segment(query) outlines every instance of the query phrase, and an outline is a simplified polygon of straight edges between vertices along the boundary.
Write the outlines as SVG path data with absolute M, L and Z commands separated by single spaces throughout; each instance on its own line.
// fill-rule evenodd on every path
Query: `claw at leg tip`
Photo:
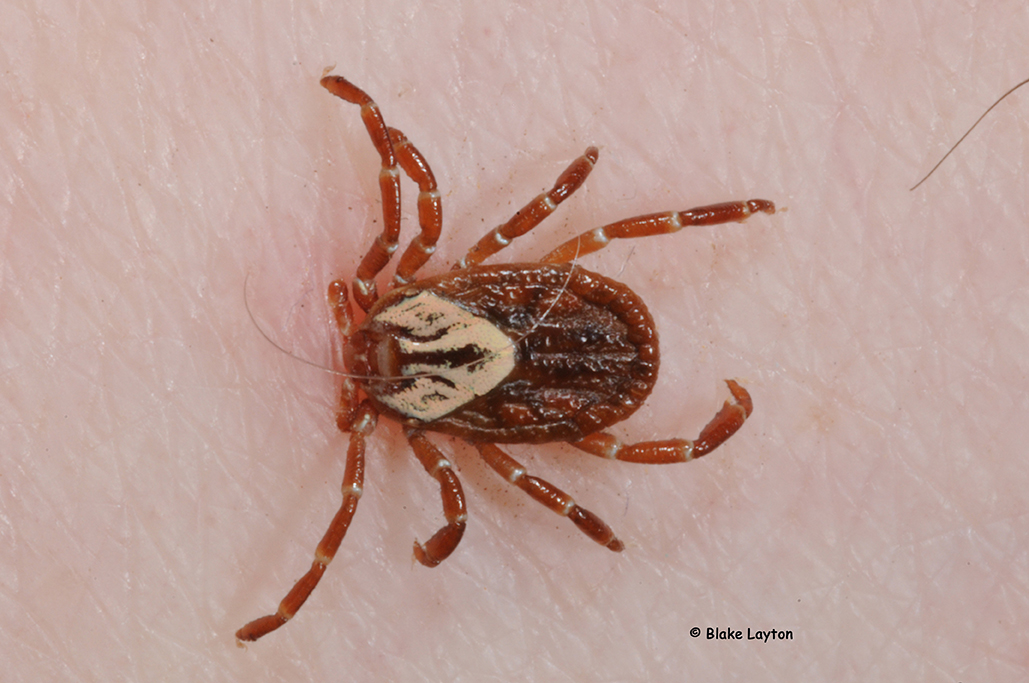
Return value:
M 733 379 L 727 379 L 726 383 L 735 400 L 736 404 L 743 408 L 746 416 L 749 417 L 753 411 L 753 402 L 749 392 Z

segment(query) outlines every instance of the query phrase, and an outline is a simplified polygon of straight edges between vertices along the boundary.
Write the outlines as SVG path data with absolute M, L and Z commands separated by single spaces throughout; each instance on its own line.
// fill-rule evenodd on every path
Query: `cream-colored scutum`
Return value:
M 417 295 L 400 301 L 379 313 L 375 318 L 406 331 L 410 338 L 398 338 L 398 348 L 405 354 L 437 354 L 473 346 L 483 359 L 455 367 L 413 362 L 402 365 L 400 371 L 403 376 L 418 376 L 411 385 L 392 393 L 377 396 L 380 401 L 401 414 L 426 422 L 442 417 L 477 397 L 487 393 L 503 381 L 515 365 L 514 347 L 510 338 L 493 324 L 424 289 Z

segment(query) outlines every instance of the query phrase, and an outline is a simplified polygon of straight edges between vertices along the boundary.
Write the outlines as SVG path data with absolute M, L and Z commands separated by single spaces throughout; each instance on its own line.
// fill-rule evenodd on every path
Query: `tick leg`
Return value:
M 327 294 L 329 305 L 337 324 L 343 343 L 351 336 L 355 328 L 355 323 L 353 311 L 348 300 L 346 284 L 341 280 L 337 280 L 330 283 Z M 345 376 L 342 381 L 339 407 L 337 411 L 337 427 L 344 432 L 350 432 L 358 407 L 358 392 L 353 379 Z
M 548 482 L 528 474 L 522 465 L 493 444 L 475 444 L 482 458 L 502 477 L 527 493 L 535 500 L 560 515 L 567 517 L 584 533 L 598 543 L 613 551 L 619 552 L 624 549 L 624 545 L 615 535 L 611 528 L 593 513 L 581 507 L 567 494 Z
M 775 213 L 775 207 L 772 202 L 760 199 L 747 200 L 699 207 L 680 212 L 674 211 L 640 216 L 623 220 L 585 232 L 559 246 L 541 260 L 542 263 L 566 263 L 604 248 L 612 239 L 635 238 L 674 233 L 687 226 L 703 226 L 743 221 L 755 212 Z
M 512 240 L 525 234 L 537 226 L 577 189 L 581 186 L 598 160 L 599 152 L 596 147 L 589 147 L 583 155 L 571 163 L 560 176 L 551 190 L 540 195 L 523 207 L 506 223 L 496 228 L 485 236 L 469 250 L 465 257 L 455 264 L 454 269 L 462 269 L 480 263 L 509 245 Z
M 351 435 L 342 487 L 343 499 L 340 507 L 316 549 L 313 563 L 305 575 L 297 582 L 280 603 L 276 612 L 249 622 L 236 632 L 237 641 L 254 641 L 279 628 L 295 615 L 314 590 L 339 547 L 352 520 L 362 493 L 365 464 L 365 439 L 373 431 L 376 424 L 377 414 L 368 401 L 361 404 L 349 429 Z
M 434 251 L 442 229 L 442 211 L 440 194 L 433 174 L 426 160 L 400 130 L 388 128 L 389 135 L 401 167 L 404 171 L 419 187 L 419 194 L 417 203 L 420 228 L 420 233 L 412 240 L 399 261 L 393 281 L 393 287 L 402 286 L 411 282 L 416 271 L 429 260 Z
M 397 247 L 400 229 L 400 176 L 397 157 L 386 126 L 377 104 L 362 90 L 340 76 L 325 76 L 320 82 L 329 92 L 348 102 L 360 105 L 362 120 L 375 147 L 381 158 L 381 167 L 379 178 L 383 212 L 383 230 L 366 254 L 358 268 L 354 281 L 354 297 L 361 309 L 367 311 L 378 298 L 374 277 L 386 266 Z
M 447 524 L 438 530 L 429 541 L 423 545 L 416 540 L 414 544 L 414 556 L 422 564 L 428 567 L 435 567 L 448 557 L 456 548 L 462 537 L 466 527 L 467 513 L 462 487 L 450 463 L 436 447 L 419 430 L 407 430 L 407 437 L 417 457 L 427 472 L 440 483 L 444 515 Z
M 665 464 L 686 462 L 708 454 L 728 439 L 742 426 L 754 409 L 750 394 L 734 380 L 726 380 L 735 401 L 725 401 L 721 409 L 702 431 L 698 438 L 692 441 L 681 439 L 643 442 L 627 445 L 622 444 L 617 438 L 607 433 L 600 432 L 570 444 L 588 453 L 615 460 L 649 464 Z

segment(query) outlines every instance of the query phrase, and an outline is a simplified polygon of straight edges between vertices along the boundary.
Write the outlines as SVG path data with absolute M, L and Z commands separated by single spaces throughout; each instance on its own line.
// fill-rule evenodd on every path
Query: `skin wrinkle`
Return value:
M 1029 74 L 1029 16 L 1021 3 L 842 5 L 785 0 L 777 3 L 595 3 L 554 12 L 539 2 L 437 6 L 412 0 L 319 9 L 305 2 L 261 9 L 227 5 L 189 13 L 143 4 L 9 8 L 0 35 L 7 87 L 0 96 L 0 439 L 5 445 L 0 481 L 0 622 L 9 679 L 330 680 L 428 680 L 681 679 L 952 680 L 1024 679 L 1027 587 L 1025 505 L 1027 295 L 1025 93 L 1009 98 L 916 193 L 909 189 L 998 95 Z M 317 85 L 323 68 L 331 65 L 375 97 L 389 124 L 402 129 L 432 165 L 444 202 L 444 232 L 426 273 L 443 272 L 472 243 L 553 182 L 569 161 L 595 143 L 601 158 L 584 187 L 499 260 L 538 257 L 582 229 L 638 214 L 762 196 L 789 210 L 769 217 L 621 244 L 589 257 L 588 267 L 631 285 L 653 310 L 662 341 L 662 371 L 651 402 L 613 432 L 624 440 L 694 436 L 725 398 L 723 377 L 736 377 L 754 394 L 755 413 L 732 441 L 699 462 L 663 468 L 611 463 L 558 446 L 512 449 L 511 455 L 603 518 L 628 545 L 621 555 L 608 552 L 489 472 L 470 448 L 445 437 L 432 439 L 458 469 L 469 506 L 468 532 L 454 555 L 436 569 L 410 568 L 411 542 L 427 540 L 442 522 L 438 488 L 412 457 L 399 429 L 383 420 L 368 441 L 367 484 L 351 529 L 320 587 L 294 621 L 245 653 L 233 647 L 232 631 L 273 607 L 304 569 L 340 498 L 346 440 L 333 426 L 338 379 L 285 357 L 260 338 L 241 303 L 244 277 L 251 273 L 251 303 L 273 337 L 302 356 L 327 364 L 335 351 L 323 294 L 332 277 L 350 275 L 381 226 L 376 155 L 358 115 Z M 714 643 L 687 635 L 691 627 L 791 628 L 797 640 L 785 643 Z M 415 187 L 406 182 L 402 245 L 414 235 Z

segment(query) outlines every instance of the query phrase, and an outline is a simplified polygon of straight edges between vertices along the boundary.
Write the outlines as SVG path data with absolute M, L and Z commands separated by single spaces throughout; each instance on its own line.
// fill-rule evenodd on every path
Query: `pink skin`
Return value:
M 1029 17 L 1015 2 L 945 8 L 929 0 L 846 11 L 831 3 L 717 3 L 710 6 L 609 3 L 549 17 L 546 2 L 451 9 L 407 0 L 320 14 L 308 3 L 193 14 L 128 5 L 10 15 L 0 29 L 8 87 L 2 90 L 0 336 L 3 344 L 0 616 L 6 678 L 235 680 L 387 680 L 579 679 L 594 671 L 611 680 L 792 680 L 1017 680 L 1026 674 L 1026 350 L 1025 93 L 1005 103 L 917 193 L 906 191 L 996 96 L 1028 74 Z M 726 396 L 722 378 L 737 377 L 754 395 L 755 414 L 730 442 L 703 461 L 667 468 L 608 463 L 561 446 L 512 449 L 513 455 L 609 522 L 628 547 L 612 554 L 502 482 L 464 444 L 436 438 L 462 477 L 471 519 L 461 547 L 437 569 L 410 566 L 411 541 L 425 540 L 442 523 L 438 489 L 410 453 L 400 429 L 384 420 L 369 441 L 366 491 L 348 536 L 320 586 L 294 621 L 243 653 L 232 645 L 235 628 L 272 609 L 301 572 L 338 503 L 346 439 L 333 425 L 338 379 L 281 355 L 258 335 L 241 304 L 247 274 L 254 313 L 277 341 L 318 362 L 330 362 L 333 339 L 323 291 L 333 276 L 350 275 L 378 227 L 377 160 L 356 112 L 317 85 L 323 67 L 331 65 L 368 91 L 429 159 L 443 193 L 446 227 L 428 272 L 438 272 L 541 189 L 591 143 L 600 146 L 600 162 L 582 190 L 504 259 L 537 257 L 578 230 L 634 214 L 763 196 L 788 212 L 611 247 L 583 264 L 629 283 L 653 308 L 663 340 L 663 375 L 649 405 L 615 431 L 626 440 L 694 436 Z M 793 630 L 792 643 L 714 642 L 688 635 L 691 626 Z M 413 186 L 405 185 L 405 239 L 413 235 Z

